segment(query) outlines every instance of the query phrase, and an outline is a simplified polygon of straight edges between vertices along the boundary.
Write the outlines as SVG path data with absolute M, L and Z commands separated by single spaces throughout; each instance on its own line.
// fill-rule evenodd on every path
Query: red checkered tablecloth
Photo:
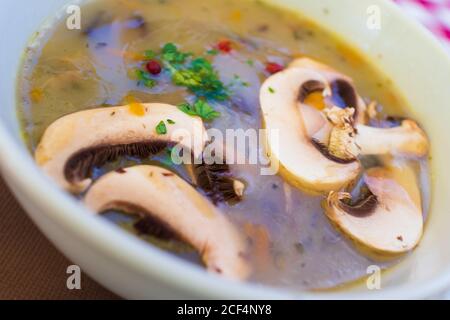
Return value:
M 440 39 L 446 48 L 450 51 L 450 0 L 394 0 L 405 12 L 419 21 L 424 25 Z

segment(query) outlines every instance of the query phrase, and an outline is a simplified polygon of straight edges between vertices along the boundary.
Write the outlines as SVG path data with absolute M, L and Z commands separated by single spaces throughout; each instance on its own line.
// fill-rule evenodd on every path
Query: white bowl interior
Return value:
M 47 18 L 54 16 L 66 4 L 68 0 L 25 1 L 3 0 L 0 11 L 0 29 L 7 31 L 0 33 L 0 42 L 3 48 L 0 61 L 0 149 L 0 165 L 11 186 L 32 217 L 56 245 L 104 285 L 118 293 L 130 298 L 156 297 L 257 298 L 295 297 L 302 298 L 369 298 L 425 297 L 443 291 L 450 283 L 450 231 L 450 209 L 448 205 L 449 157 L 450 144 L 448 124 L 450 120 L 450 91 L 447 87 L 450 82 L 450 61 L 442 47 L 422 28 L 404 16 L 387 0 L 318 0 L 314 1 L 280 0 L 274 2 L 301 12 L 317 21 L 343 38 L 370 57 L 393 81 L 412 106 L 414 113 L 429 134 L 433 147 L 432 153 L 433 191 L 431 213 L 423 241 L 417 250 L 398 266 L 382 277 L 382 291 L 370 291 L 363 287 L 356 287 L 346 292 L 320 293 L 287 293 L 257 286 L 235 284 L 205 274 L 196 267 L 191 266 L 143 244 L 99 219 L 92 217 L 69 197 L 58 190 L 37 170 L 21 140 L 16 113 L 16 76 L 22 54 L 29 40 Z M 370 30 L 367 26 L 367 9 L 375 4 L 380 7 L 382 26 L 380 30 Z

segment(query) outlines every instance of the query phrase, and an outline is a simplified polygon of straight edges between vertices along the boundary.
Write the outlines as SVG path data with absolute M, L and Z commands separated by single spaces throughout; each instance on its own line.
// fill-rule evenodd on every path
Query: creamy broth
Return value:
M 245 86 L 238 85 L 231 100 L 213 104 L 223 116 L 205 125 L 223 130 L 231 128 L 262 128 L 258 96 L 261 84 L 268 75 L 265 71 L 265 62 L 272 61 L 285 66 L 295 57 L 307 56 L 325 63 L 354 79 L 357 89 L 365 99 L 378 101 L 386 114 L 398 116 L 408 116 L 405 102 L 393 88 L 390 79 L 379 72 L 361 55 L 311 21 L 292 13 L 269 6 L 261 1 L 223 0 L 131 0 L 115 1 L 97 0 L 82 6 L 82 30 L 67 30 L 64 20 L 57 22 L 54 27 L 40 33 L 39 44 L 27 51 L 18 89 L 20 103 L 18 110 L 26 142 L 33 152 L 45 129 L 58 118 L 77 111 L 127 103 L 131 97 L 142 102 L 163 102 L 177 105 L 190 95 L 187 91 L 173 85 L 167 75 L 160 74 L 157 86 L 150 89 L 138 84 L 129 74 L 143 63 L 138 56 L 147 49 L 156 50 L 169 41 L 197 56 L 204 56 L 213 62 L 223 82 L 228 83 L 238 78 L 246 82 Z M 375 261 L 360 253 L 350 241 L 330 224 L 321 207 L 323 196 L 312 196 L 292 186 L 279 176 L 261 176 L 258 165 L 231 165 L 232 174 L 246 180 L 247 187 L 243 201 L 236 204 L 219 203 L 219 208 L 248 239 L 251 247 L 249 258 L 254 269 L 250 281 L 295 289 L 322 289 L 334 287 L 364 277 L 368 266 L 376 264 L 386 268 L 398 261 L 381 262 Z M 95 169 L 94 179 L 107 172 L 137 163 L 157 164 L 167 167 L 189 180 L 189 175 L 183 167 L 172 165 L 167 154 L 163 152 L 149 160 L 126 158 Z M 426 160 L 383 159 L 378 160 L 414 169 L 422 184 L 422 191 L 428 190 Z M 196 263 L 200 260 L 188 246 L 163 242 L 144 234 L 144 239 Z M 234 54 L 208 54 L 221 39 L 230 39 L 235 46 Z M 134 220 L 117 212 L 109 212 L 105 216 L 133 232 Z M 427 191 L 422 202 L 425 213 L 427 206 Z

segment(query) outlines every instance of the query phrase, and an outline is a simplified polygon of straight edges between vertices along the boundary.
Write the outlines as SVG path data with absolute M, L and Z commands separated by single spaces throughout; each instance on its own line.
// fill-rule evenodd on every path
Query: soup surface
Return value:
M 296 57 L 307 56 L 327 64 L 353 78 L 359 93 L 368 101 L 377 100 L 382 114 L 408 116 L 404 101 L 393 89 L 391 81 L 351 48 L 314 23 L 293 13 L 273 7 L 261 1 L 223 0 L 120 0 L 114 1 L 96 0 L 82 6 L 81 30 L 69 30 L 66 26 L 66 16 L 51 27 L 41 32 L 27 51 L 18 87 L 19 102 L 18 111 L 26 141 L 31 151 L 35 150 L 46 128 L 53 122 L 63 116 L 81 110 L 126 104 L 132 102 L 161 102 L 177 105 L 186 101 L 192 101 L 192 94 L 184 88 L 173 84 L 169 74 L 164 71 L 152 78 L 155 82 L 147 83 L 138 77 L 135 71 L 143 69 L 144 52 L 159 52 L 166 43 L 174 43 L 183 51 L 212 62 L 222 81 L 231 88 L 230 99 L 210 104 L 222 115 L 204 124 L 209 128 L 228 129 L 260 129 L 262 124 L 259 100 L 259 87 L 270 74 L 270 67 L 285 66 Z M 249 281 L 295 289 L 320 289 L 331 288 L 364 277 L 368 267 L 375 264 L 387 268 L 397 261 L 379 262 L 367 257 L 330 224 L 321 206 L 324 196 L 312 196 L 292 186 L 279 176 L 261 176 L 259 165 L 231 165 L 232 174 L 243 179 L 246 185 L 245 196 L 240 203 L 219 203 L 218 207 L 248 240 L 251 247 L 249 257 L 253 270 Z M 136 219 L 118 212 L 106 212 L 106 217 L 148 241 L 195 263 L 199 262 L 197 254 L 188 246 L 172 241 L 163 241 L 136 229 Z M 95 169 L 94 176 L 95 180 L 107 172 L 138 163 L 154 164 L 168 168 L 189 181 L 189 174 L 183 166 L 173 164 L 167 152 L 163 151 L 155 157 L 143 160 L 127 157 Z M 423 191 L 428 189 L 426 160 L 408 160 L 384 157 L 376 160 L 393 164 L 399 168 L 412 168 L 420 181 Z M 423 196 L 423 208 L 427 207 L 426 192 Z

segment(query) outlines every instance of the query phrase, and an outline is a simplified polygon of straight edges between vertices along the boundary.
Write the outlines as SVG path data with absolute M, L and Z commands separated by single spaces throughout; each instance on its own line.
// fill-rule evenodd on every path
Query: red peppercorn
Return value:
M 225 53 L 230 53 L 232 50 L 232 42 L 229 40 L 223 40 L 219 42 L 217 46 L 218 50 Z
M 266 65 L 266 71 L 270 73 L 270 74 L 274 74 L 279 72 L 283 70 L 284 68 L 285 67 L 277 63 L 272 62 L 268 62 Z
M 162 68 L 159 62 L 155 60 L 151 60 L 147 62 L 146 67 L 147 71 L 151 74 L 153 75 L 157 75 L 161 73 L 162 69 Z

